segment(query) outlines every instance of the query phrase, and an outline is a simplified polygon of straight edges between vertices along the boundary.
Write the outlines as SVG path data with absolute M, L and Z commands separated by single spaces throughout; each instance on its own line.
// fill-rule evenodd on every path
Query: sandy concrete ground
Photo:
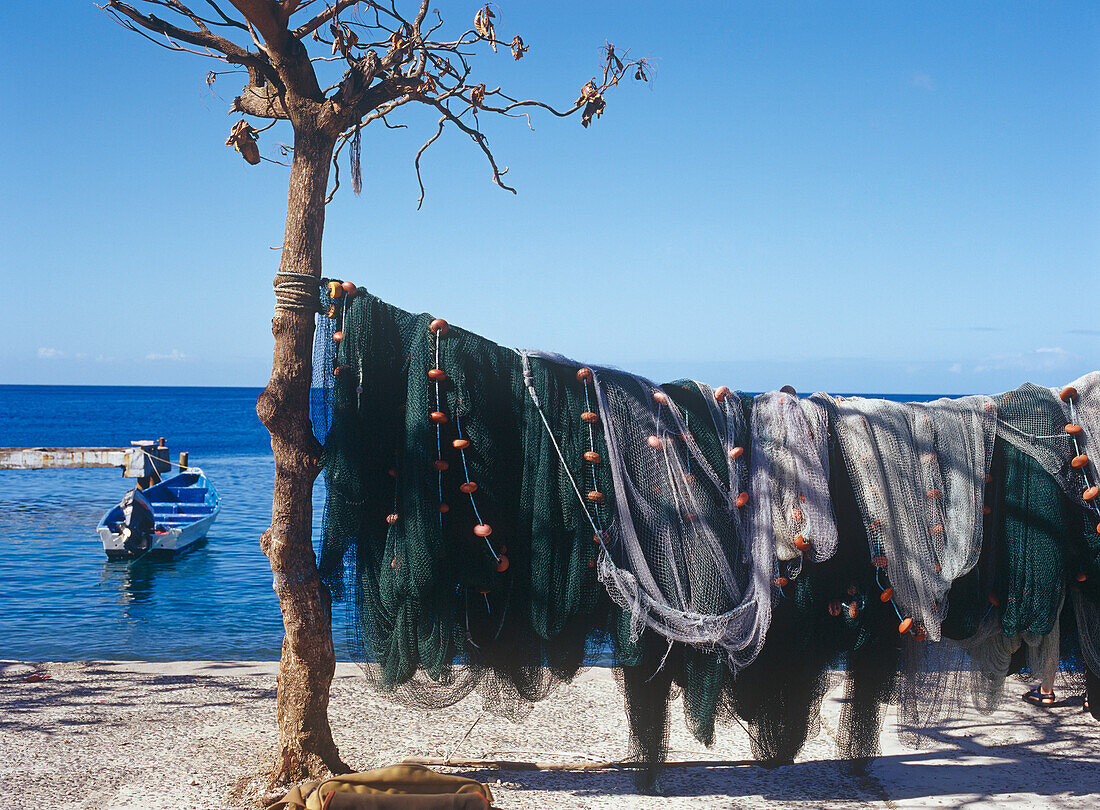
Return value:
M 275 665 L 215 662 L 31 664 L 0 661 L 0 808 L 255 808 L 263 789 L 258 775 L 274 748 Z M 636 796 L 630 776 L 622 771 L 564 772 L 483 769 L 459 771 L 492 785 L 500 808 L 612 808 L 620 810 L 826 806 L 838 808 L 1094 808 L 1100 805 L 1100 727 L 1083 712 L 1080 697 L 1064 697 L 1058 706 L 1044 712 L 1014 699 L 989 718 L 969 713 L 941 732 L 932 749 L 917 751 L 901 746 L 888 720 L 882 754 L 862 777 L 851 774 L 833 758 L 839 702 L 835 692 L 826 700 L 821 733 L 806 746 L 796 764 L 768 770 L 751 763 L 747 735 L 737 727 L 720 732 L 718 744 L 709 752 L 691 740 L 678 717 L 672 729 L 672 760 L 724 759 L 723 765 L 670 768 L 663 777 L 663 796 Z M 331 721 L 343 757 L 354 768 L 364 770 L 412 756 L 482 757 L 530 761 L 622 758 L 627 738 L 621 698 L 607 670 L 592 670 L 539 705 L 521 725 L 482 713 L 476 697 L 432 713 L 402 708 L 373 693 L 355 667 L 341 664 L 333 688 Z M 1025 691 L 1023 684 L 1009 683 L 1009 694 Z

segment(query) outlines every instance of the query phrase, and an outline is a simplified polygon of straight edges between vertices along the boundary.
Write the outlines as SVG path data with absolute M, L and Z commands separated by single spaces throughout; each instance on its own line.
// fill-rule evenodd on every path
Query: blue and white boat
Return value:
M 144 490 L 136 489 L 129 491 L 121 502 L 106 513 L 98 526 L 98 531 L 108 558 L 115 559 L 145 556 L 172 556 L 204 541 L 220 510 L 220 497 L 200 468 L 190 467 Z

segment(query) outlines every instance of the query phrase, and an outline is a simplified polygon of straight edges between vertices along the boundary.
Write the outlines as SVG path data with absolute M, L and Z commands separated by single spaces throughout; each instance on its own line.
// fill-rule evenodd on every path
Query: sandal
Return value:
M 1056 697 L 1054 692 L 1042 692 L 1039 687 L 1035 687 L 1027 692 L 1023 697 L 1024 700 L 1039 706 L 1047 707 L 1053 705 L 1056 701 Z

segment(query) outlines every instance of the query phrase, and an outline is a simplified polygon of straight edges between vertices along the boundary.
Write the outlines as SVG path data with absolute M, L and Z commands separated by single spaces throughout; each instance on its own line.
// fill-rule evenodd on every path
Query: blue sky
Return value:
M 396 305 L 435 314 L 507 345 L 541 348 L 662 378 L 689 376 L 750 391 L 793 384 L 800 390 L 927 393 L 998 392 L 1028 380 L 1055 386 L 1100 366 L 1100 319 L 1096 318 L 1100 246 L 1100 5 L 1090 2 L 503 2 L 502 37 L 519 32 L 532 48 L 525 60 L 485 56 L 480 76 L 517 94 L 568 104 L 596 69 L 605 39 L 657 62 L 654 80 L 613 90 L 604 116 L 585 131 L 576 120 L 492 121 L 486 124 L 495 153 L 520 193 L 514 197 L 491 185 L 484 161 L 468 141 L 450 132 L 423 159 L 428 199 L 419 213 L 412 154 L 433 129 L 430 115 L 408 115 L 409 130 L 367 129 L 363 141 L 364 194 L 357 198 L 346 187 L 329 207 L 324 254 L 325 274 L 352 279 Z M 210 60 L 164 51 L 113 24 L 88 1 L 22 2 L 6 6 L 12 36 L 0 54 L 0 99 L 6 112 L 0 140 L 7 163 L 1 181 L 0 383 L 263 385 L 270 366 L 272 289 L 285 211 L 286 169 L 267 163 L 251 168 L 225 145 L 236 76 L 221 77 L 212 95 L 203 81 Z M 477 3 L 440 3 L 444 14 L 471 19 Z M 261 137 L 264 155 L 290 135 L 276 128 Z

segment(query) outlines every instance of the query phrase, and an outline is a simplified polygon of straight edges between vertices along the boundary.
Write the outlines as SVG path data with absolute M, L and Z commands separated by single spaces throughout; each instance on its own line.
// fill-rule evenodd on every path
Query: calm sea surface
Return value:
M 258 389 L 0 386 L 0 446 L 127 446 L 131 440 L 167 437 L 174 461 L 182 449 L 190 452 L 190 464 L 202 467 L 222 496 L 222 510 L 205 545 L 174 560 L 107 561 L 95 529 L 101 517 L 134 484 L 116 469 L 0 470 L 0 658 L 36 660 L 120 659 L 166 660 L 215 659 L 277 660 L 283 628 L 268 563 L 258 546 L 259 535 L 269 525 L 273 463 L 267 434 L 253 411 Z M 342 607 L 336 606 L 334 634 L 339 648 L 344 637 Z M 323 504 L 323 485 L 318 483 L 318 505 Z
M 116 469 L 0 471 L 0 659 L 47 660 L 114 659 L 169 660 L 231 659 L 272 661 L 279 657 L 283 629 L 267 560 L 259 549 L 259 536 L 269 524 L 273 465 L 267 433 L 253 411 L 258 389 L 204 388 L 0 386 L 0 446 L 127 446 L 131 440 L 167 437 L 174 461 L 182 449 L 190 452 L 190 464 L 202 467 L 222 496 L 222 510 L 205 545 L 174 560 L 107 561 L 95 528 L 102 516 L 134 484 Z M 338 658 L 344 659 L 345 622 L 343 605 L 334 605 L 334 635 Z M 320 479 L 316 487 L 314 539 L 318 538 L 324 492 Z

